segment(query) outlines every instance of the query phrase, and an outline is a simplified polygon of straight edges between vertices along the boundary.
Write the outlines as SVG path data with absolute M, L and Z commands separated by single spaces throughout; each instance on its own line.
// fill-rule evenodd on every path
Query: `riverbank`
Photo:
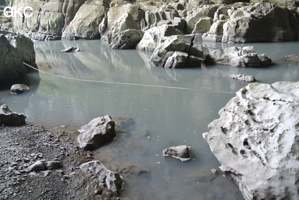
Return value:
M 9 126 L 0 126 L 0 155 L 1 159 L 0 164 L 0 199 L 72 199 L 81 199 L 76 195 L 80 190 L 80 185 L 76 185 L 76 170 L 79 164 L 90 159 L 85 156 L 81 152 L 76 149 L 76 145 L 73 140 L 72 134 L 61 129 L 30 124 L 23 126 L 17 126 L 13 127 Z M 61 162 L 63 167 L 61 169 L 41 171 L 42 172 L 27 172 L 26 169 L 32 164 L 39 160 L 55 160 Z

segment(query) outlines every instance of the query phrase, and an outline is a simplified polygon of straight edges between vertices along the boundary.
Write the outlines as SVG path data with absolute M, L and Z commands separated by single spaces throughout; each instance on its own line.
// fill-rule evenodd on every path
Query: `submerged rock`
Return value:
M 77 130 L 82 134 L 78 135 L 77 139 L 80 148 L 83 148 L 87 150 L 91 150 L 96 148 L 105 143 L 106 142 L 110 141 L 116 136 L 115 127 L 115 123 L 109 115 L 104 115 L 106 116 L 101 116 L 92 120 L 86 125 L 82 126 L 81 129 Z
M 234 66 L 239 67 L 255 67 L 268 66 L 272 64 L 272 60 L 263 54 L 258 55 L 254 49 L 254 47 L 252 46 L 238 47 L 234 46 L 227 48 L 214 50 L 207 55 L 205 62 L 208 63 L 214 63 L 218 64 Z
M 15 84 L 11 86 L 10 92 L 13 94 L 19 94 L 25 92 L 29 90 L 29 87 L 27 85 L 23 84 Z
M 77 47 L 69 47 L 67 48 L 66 48 L 60 51 L 63 52 L 67 52 L 65 53 L 72 52 L 78 52 L 82 50 Z
M 267 84 L 253 83 L 239 90 L 234 98 L 229 101 L 226 106 L 219 111 L 220 118 L 209 124 L 209 132 L 203 134 L 204 139 L 209 143 L 210 148 L 221 164 L 220 169 L 237 183 L 243 195 L 246 200 L 257 199 L 299 199 L 299 162 L 298 158 L 299 152 L 299 119 L 298 115 L 299 111 L 299 82 L 277 82 L 272 84 Z
M 245 82 L 255 82 L 256 80 L 253 76 L 249 75 L 237 74 L 232 74 L 231 73 L 230 78 Z
M 190 148 L 188 146 L 184 145 L 179 145 L 181 146 L 170 147 L 166 149 L 164 149 L 162 153 L 163 153 L 163 156 L 170 156 L 174 158 L 178 159 L 182 161 L 186 161 L 190 159 L 191 159 Z
M 91 161 L 80 165 L 80 168 L 88 179 L 88 182 L 86 188 L 88 190 L 87 193 L 93 193 L 100 195 L 101 199 L 106 199 L 108 196 L 110 200 L 112 197 L 116 197 L 120 196 L 120 191 L 122 190 L 124 181 L 122 177 L 117 173 L 111 171 L 106 168 L 100 161 L 96 160 L 95 161 Z
M 284 56 L 286 57 L 281 60 L 287 61 L 294 62 L 299 62 L 299 55 L 286 55 L 288 56 Z
M 23 125 L 27 122 L 25 122 L 26 117 L 25 115 L 16 113 L 11 111 L 6 104 L 5 104 L 0 107 L 0 124 L 11 125 Z

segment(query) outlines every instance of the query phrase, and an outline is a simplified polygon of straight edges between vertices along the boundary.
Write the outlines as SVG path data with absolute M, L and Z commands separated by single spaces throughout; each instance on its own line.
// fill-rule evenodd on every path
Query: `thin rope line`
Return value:
M 86 82 L 88 82 L 112 84 L 124 85 L 137 86 L 151 87 L 158 88 L 178 89 L 183 90 L 188 90 L 195 91 L 199 89 L 187 88 L 179 87 L 163 86 L 153 85 L 137 84 L 131 83 L 115 82 L 111 81 L 95 80 L 80 79 L 76 78 L 68 77 L 60 75 L 58 75 L 46 72 L 36 68 L 24 62 L 23 63 L 23 64 L 35 70 L 44 74 L 45 74 L 56 77 L 72 80 Z M 226 93 L 232 93 L 230 92 L 215 91 L 213 92 Z

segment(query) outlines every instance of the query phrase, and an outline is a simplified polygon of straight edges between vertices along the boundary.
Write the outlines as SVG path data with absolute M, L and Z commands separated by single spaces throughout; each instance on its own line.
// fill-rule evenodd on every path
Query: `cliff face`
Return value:
M 51 1 L 39 0 L 27 1 L 19 0 L 15 0 L 12 8 L 18 9 L 22 7 L 30 6 L 32 9 L 32 16 L 30 17 L 16 15 L 13 19 L 13 28 L 17 31 L 26 35 L 33 39 L 40 40 L 51 40 L 60 39 L 64 29 L 69 25 L 74 18 L 77 12 L 84 2 L 84 0 L 55 0 Z
M 16 15 L 12 20 L 13 27 L 15 31 L 37 40 L 76 39 L 99 39 L 102 35 L 107 35 L 117 21 L 126 13 L 130 13 L 138 26 L 135 30 L 140 30 L 144 32 L 150 28 L 160 26 L 164 24 L 170 25 L 184 33 L 199 33 L 203 34 L 203 39 L 208 40 L 226 42 L 260 42 L 283 41 L 295 41 L 299 39 L 299 22 L 298 7 L 291 9 L 285 8 L 269 3 L 263 2 L 253 3 L 260 0 L 251 0 L 250 3 L 235 3 L 235 0 L 195 0 L 164 3 L 156 2 L 154 6 L 142 2 L 136 3 L 124 3 L 121 5 L 117 4 L 115 0 L 77 0 L 15 0 L 13 4 L 13 9 L 19 9 L 28 6 L 33 9 L 26 14 L 33 14 L 29 17 Z

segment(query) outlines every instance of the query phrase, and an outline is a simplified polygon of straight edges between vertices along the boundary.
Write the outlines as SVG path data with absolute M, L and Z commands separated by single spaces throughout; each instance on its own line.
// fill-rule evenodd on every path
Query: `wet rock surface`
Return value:
M 26 116 L 22 114 L 17 114 L 19 113 L 12 112 L 6 104 L 3 104 L 0 108 L 0 124 L 11 125 L 24 125 L 26 123 L 25 118 L 26 120 Z
M 234 79 L 245 82 L 256 82 L 256 80 L 253 76 L 249 75 L 239 74 L 231 74 L 230 77 L 232 79 Z
M 106 142 L 111 141 L 116 136 L 115 127 L 115 123 L 109 115 L 105 115 L 94 119 L 90 121 L 87 125 L 82 126 L 79 130 L 80 134 L 77 138 L 78 143 L 80 148 L 83 148 L 87 150 L 91 150 L 96 148 L 100 146 Z
M 12 85 L 10 90 L 11 94 L 20 94 L 29 90 L 30 89 L 27 85 L 23 84 L 15 84 L 13 85 Z
M 217 49 L 210 52 L 207 56 L 205 62 L 208 63 L 214 63 L 218 64 L 234 66 L 239 67 L 255 67 L 268 66 L 272 64 L 272 60 L 268 57 L 263 54 L 258 55 L 254 49 L 254 47 L 252 46 L 238 47 L 234 46 L 232 47 L 221 49 Z
M 299 199 L 298 186 L 298 182 L 299 178 L 298 174 L 299 168 L 298 153 L 299 123 L 298 119 L 299 107 L 299 82 L 277 82 L 272 84 L 267 84 L 253 83 L 239 90 L 233 98 L 219 112 L 220 118 L 215 120 L 209 124 L 209 132 L 203 134 L 203 136 L 208 143 L 212 151 L 221 163 L 220 169 L 237 183 L 245 199 Z
M 170 147 L 166 149 L 164 149 L 162 153 L 163 153 L 163 156 L 168 156 L 178 159 L 182 161 L 186 161 L 191 159 L 190 149 L 191 148 L 185 145 L 179 145 L 181 146 Z

